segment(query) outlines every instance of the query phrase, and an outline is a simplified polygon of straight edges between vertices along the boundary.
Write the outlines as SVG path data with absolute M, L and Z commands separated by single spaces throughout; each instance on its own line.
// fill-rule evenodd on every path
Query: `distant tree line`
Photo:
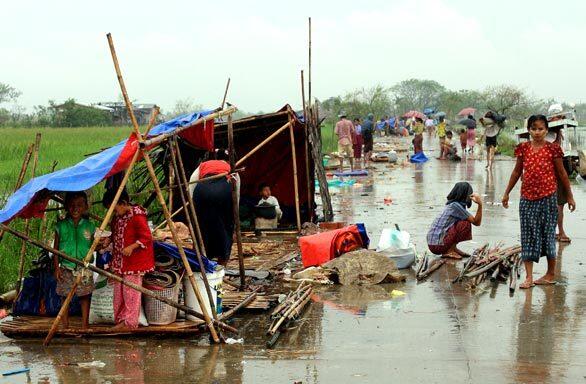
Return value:
M 466 89 L 462 90 L 450 90 L 438 82 L 432 80 L 408 79 L 388 87 L 379 84 L 369 88 L 362 88 L 349 92 L 344 95 L 332 97 L 321 101 L 321 112 L 331 120 L 335 120 L 340 111 L 344 111 L 349 117 L 363 117 L 372 112 L 377 118 L 387 115 L 399 116 L 410 110 L 422 111 L 426 108 L 433 108 L 437 111 L 444 111 L 449 119 L 454 119 L 457 113 L 464 108 L 473 107 L 481 113 L 490 110 L 507 116 L 509 120 L 518 122 L 535 113 L 546 113 L 549 106 L 556 101 L 540 99 L 532 96 L 526 91 L 518 87 L 510 85 L 491 86 L 481 90 Z M 582 103 L 575 106 L 580 121 L 586 120 L 586 104 Z

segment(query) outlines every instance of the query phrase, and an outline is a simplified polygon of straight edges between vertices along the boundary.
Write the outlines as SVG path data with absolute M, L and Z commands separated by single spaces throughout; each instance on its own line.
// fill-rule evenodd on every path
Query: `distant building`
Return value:
M 130 118 L 129 118 L 126 106 L 124 102 L 101 102 L 92 104 L 92 107 L 107 110 L 111 113 L 113 119 L 113 123 L 117 125 L 126 125 L 131 124 Z M 145 125 L 148 123 L 153 110 L 156 104 L 133 104 L 133 111 L 139 125 Z

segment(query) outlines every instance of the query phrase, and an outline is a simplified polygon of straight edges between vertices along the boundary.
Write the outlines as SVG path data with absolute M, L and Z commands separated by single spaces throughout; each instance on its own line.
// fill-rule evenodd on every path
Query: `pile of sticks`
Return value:
M 290 327 L 295 320 L 299 318 L 305 308 L 311 299 L 311 295 L 313 290 L 311 285 L 305 282 L 302 282 L 295 291 L 291 291 L 284 300 L 280 304 L 276 306 L 271 315 L 272 322 L 267 332 L 271 337 L 267 343 L 267 348 L 272 348 L 276 343 L 282 331 L 283 331 Z
M 488 279 L 492 282 L 508 282 L 510 291 L 513 292 L 516 288 L 520 273 L 519 269 L 521 262 L 520 254 L 522 249 L 519 245 L 503 248 L 501 243 L 491 248 L 488 243 L 480 248 L 476 249 L 472 255 L 465 264 L 459 275 L 453 281 L 453 283 L 460 282 L 465 280 L 469 283 L 469 287 L 473 289 Z
M 440 258 L 430 258 L 426 252 L 419 263 L 415 266 L 416 277 L 417 281 L 422 281 L 428 277 L 434 272 L 440 268 L 444 263 L 445 265 L 445 260 Z

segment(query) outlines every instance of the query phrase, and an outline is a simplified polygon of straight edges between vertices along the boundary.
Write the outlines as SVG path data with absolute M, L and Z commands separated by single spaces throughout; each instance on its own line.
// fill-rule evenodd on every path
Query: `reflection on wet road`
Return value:
M 45 350 L 39 341 L 0 341 L 0 369 L 4 370 L 26 366 L 32 368 L 29 374 L 0 382 L 133 383 L 193 382 L 250 383 L 274 382 L 333 383 L 399 382 L 406 383 L 581 383 L 586 375 L 586 269 L 583 251 L 586 245 L 585 224 L 586 184 L 574 183 L 573 187 L 579 211 L 566 215 L 566 227 L 574 242 L 559 249 L 558 285 L 517 292 L 511 297 L 506 285 L 468 291 L 462 286 L 449 283 L 461 266 L 452 261 L 426 281 L 417 285 L 411 273 L 406 283 L 359 288 L 335 286 L 317 288 L 313 303 L 299 326 L 285 334 L 274 350 L 265 350 L 267 316 L 247 316 L 237 321 L 245 339 L 245 345 L 209 346 L 207 340 L 166 340 L 162 339 L 134 340 L 57 340 Z M 334 190 L 336 219 L 352 222 L 365 222 L 373 244 L 377 243 L 381 230 L 396 223 L 411 233 L 420 252 L 425 251 L 425 235 L 428 225 L 444 204 L 447 193 L 455 182 L 467 179 L 486 201 L 483 227 L 474 229 L 474 240 L 462 248 L 470 250 L 485 242 L 512 244 L 518 242 L 518 187 L 511 197 L 511 209 L 505 210 L 498 204 L 513 165 L 513 161 L 498 161 L 493 172 L 486 172 L 481 161 L 441 162 L 434 159 L 427 164 L 391 169 L 385 164 L 377 164 L 372 176 L 362 178 L 352 187 Z M 102 368 L 82 369 L 69 363 L 101 360 L 107 365 Z M 405 291 L 406 296 L 393 298 L 390 293 L 394 289 Z M 542 262 L 536 268 L 536 274 L 543 273 L 546 265 Z M 383 198 L 391 196 L 393 204 L 385 206 Z

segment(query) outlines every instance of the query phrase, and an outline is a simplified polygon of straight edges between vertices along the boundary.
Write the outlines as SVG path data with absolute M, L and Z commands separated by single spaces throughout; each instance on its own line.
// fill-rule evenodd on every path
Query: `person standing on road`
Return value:
M 370 159 L 372 154 L 373 148 L 373 137 L 374 121 L 373 123 L 374 115 L 371 113 L 369 113 L 366 118 L 363 122 L 361 126 L 361 130 L 362 136 L 364 143 L 364 160 L 365 168 L 369 168 Z
M 414 154 L 417 154 L 423 152 L 423 133 L 425 129 L 425 127 L 422 119 L 416 116 L 415 120 L 415 124 L 413 128 L 414 136 L 412 143 L 413 141 L 414 150 Z
M 476 136 L 475 132 L 476 128 L 476 121 L 472 115 L 468 115 L 467 119 L 469 120 L 468 124 L 467 125 L 467 144 L 468 150 L 471 155 L 472 153 L 473 155 L 476 142 Z
M 354 126 L 353 147 L 354 156 L 354 160 L 359 168 L 363 167 L 362 166 L 362 147 L 363 143 L 361 122 L 359 118 L 355 118 L 353 122 Z
M 493 111 L 488 111 L 484 117 L 480 118 L 480 122 L 484 129 L 486 152 L 487 150 L 487 162 L 486 169 L 492 169 L 494 161 L 495 152 L 497 145 L 497 137 L 500 131 L 500 127 L 497 125 L 495 117 Z
M 446 124 L 444 115 L 439 117 L 439 122 L 437 125 L 437 133 L 439 141 L 440 153 L 440 155 L 438 159 L 442 160 L 446 158 L 446 153 L 444 153 L 444 143 L 446 136 Z
M 569 238 L 565 232 L 564 225 L 564 207 L 568 202 L 567 195 L 564 188 L 560 188 L 560 184 L 558 181 L 557 195 L 558 215 L 557 224 L 558 228 L 558 232 L 556 235 L 556 241 L 563 243 L 570 243 L 572 238 Z M 546 136 L 546 141 L 557 144 L 562 148 L 563 134 L 561 129 L 554 132 L 550 131 Z M 568 170 L 564 165 L 564 171 L 569 174 Z
M 556 251 L 555 232 L 558 214 L 557 205 L 557 190 L 559 182 L 565 190 L 570 211 L 574 211 L 576 206 L 571 189 L 569 180 L 562 163 L 563 153 L 559 145 L 551 143 L 545 140 L 548 130 L 547 118 L 542 115 L 532 115 L 528 121 L 528 129 L 531 137 L 530 141 L 519 144 L 515 150 L 516 164 L 502 199 L 503 208 L 509 208 L 509 194 L 522 176 L 521 197 L 519 208 L 521 235 L 522 258 L 526 272 L 526 279 L 519 287 L 523 289 L 531 288 L 535 285 L 548 285 L 555 284 Z M 541 256 L 546 256 L 548 265 L 546 274 L 533 282 L 533 263 L 538 262 Z
M 338 154 L 340 158 L 340 171 L 343 172 L 343 168 L 344 158 L 348 158 L 350 163 L 351 168 L 352 172 L 354 168 L 353 155 L 353 143 L 352 139 L 355 133 L 354 126 L 352 122 L 347 119 L 346 115 L 343 111 L 339 116 L 340 120 L 336 124 L 335 128 L 335 132 L 338 137 Z
M 442 257 L 458 259 L 469 255 L 457 248 L 458 243 L 465 241 L 472 240 L 472 225 L 480 226 L 482 221 L 482 198 L 477 194 L 473 193 L 473 187 L 467 182 L 457 182 L 447 197 L 447 202 L 442 212 L 433 222 L 427 236 L 428 247 L 431 252 Z M 478 207 L 475 215 L 473 215 L 466 209 L 471 207 L 473 201 Z

